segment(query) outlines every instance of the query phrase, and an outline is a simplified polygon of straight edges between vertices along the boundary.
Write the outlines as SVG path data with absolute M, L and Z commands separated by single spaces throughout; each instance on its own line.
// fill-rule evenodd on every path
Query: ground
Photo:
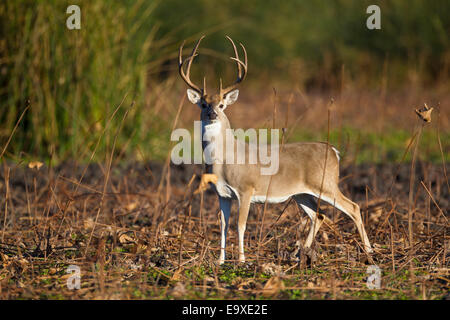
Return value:
M 449 299 L 449 233 L 447 212 L 450 206 L 449 189 L 442 165 L 419 162 L 416 166 L 413 203 L 413 248 L 409 247 L 408 222 L 408 201 L 411 164 L 349 165 L 342 167 L 340 186 L 344 193 L 360 205 L 364 223 L 375 252 L 369 257 L 362 251 L 360 239 L 351 220 L 338 211 L 328 208 L 327 213 L 335 225 L 323 226 L 316 239 L 313 250 L 306 250 L 301 247 L 309 229 L 309 219 L 292 201 L 281 204 L 252 206 L 245 238 L 247 263 L 237 263 L 236 204 L 233 208 L 227 251 L 229 261 L 221 267 L 217 265 L 220 236 L 217 196 L 210 190 L 200 195 L 193 195 L 202 171 L 201 166 L 167 166 L 157 163 L 112 163 L 111 170 L 104 164 L 82 164 L 66 162 L 54 167 L 5 163 L 0 174 L 0 192 L 3 199 L 0 246 L 0 299 L 305 299 Z M 366 282 L 371 275 L 367 268 L 376 264 L 381 270 L 381 288 L 369 289 Z M 73 274 L 66 272 L 70 264 L 80 268 L 80 289 L 69 290 L 67 281 L 73 284 Z

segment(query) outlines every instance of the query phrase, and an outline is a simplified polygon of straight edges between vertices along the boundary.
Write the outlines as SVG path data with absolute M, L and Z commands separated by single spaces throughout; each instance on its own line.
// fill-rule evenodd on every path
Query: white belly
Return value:
M 292 195 L 287 195 L 289 196 L 275 197 L 268 197 L 268 198 L 265 196 L 252 196 L 251 201 L 253 203 L 265 203 L 267 198 L 267 202 L 270 203 L 280 203 L 285 201 L 289 199 Z
M 216 190 L 219 195 L 219 196 L 227 198 L 237 198 L 239 201 L 239 195 L 237 191 L 223 180 L 221 178 L 216 184 L 215 186 Z M 284 202 L 289 199 L 292 195 L 286 195 L 288 196 L 275 197 L 271 197 L 267 198 L 267 202 L 270 203 L 280 203 Z M 266 196 L 261 196 L 255 195 L 251 197 L 251 203 L 265 203 L 266 201 Z

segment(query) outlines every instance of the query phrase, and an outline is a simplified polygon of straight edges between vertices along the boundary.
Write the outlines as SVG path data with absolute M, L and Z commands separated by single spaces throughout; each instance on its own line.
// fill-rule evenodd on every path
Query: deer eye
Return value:
M 223 104 L 221 104 L 218 106 L 221 110 L 223 108 Z

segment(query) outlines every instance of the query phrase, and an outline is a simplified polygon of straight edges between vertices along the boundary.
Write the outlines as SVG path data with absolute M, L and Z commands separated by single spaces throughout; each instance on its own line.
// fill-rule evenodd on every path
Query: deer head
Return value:
M 237 100 L 239 92 L 237 88 L 238 84 L 244 80 L 247 72 L 247 54 L 244 46 L 240 43 L 244 53 L 244 63 L 240 60 L 236 46 L 231 38 L 227 36 L 226 37 L 231 43 L 234 49 L 235 57 L 231 57 L 229 58 L 236 62 L 238 72 L 238 76 L 236 81 L 231 85 L 225 88 L 222 87 L 222 78 L 220 81 L 219 94 L 208 95 L 206 91 L 206 85 L 205 76 L 203 79 L 203 87 L 201 88 L 193 83 L 190 79 L 190 69 L 194 58 L 198 55 L 197 52 L 199 46 L 204 36 L 202 36 L 196 43 L 190 56 L 183 60 L 182 56 L 182 52 L 185 42 L 183 42 L 179 49 L 179 73 L 182 78 L 190 88 L 187 91 L 187 96 L 191 103 L 198 105 L 201 109 L 201 119 L 204 124 L 207 124 L 219 121 L 226 118 L 224 111 L 226 107 L 232 104 Z M 183 69 L 187 61 L 186 71 Z

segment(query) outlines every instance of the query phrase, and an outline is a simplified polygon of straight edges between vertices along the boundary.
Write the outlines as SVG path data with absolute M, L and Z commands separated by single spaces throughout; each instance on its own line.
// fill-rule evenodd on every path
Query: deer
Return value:
M 220 226 L 221 234 L 219 264 L 223 264 L 226 260 L 225 251 L 230 214 L 233 200 L 238 200 L 238 240 L 239 262 L 245 262 L 244 243 L 244 235 L 251 203 L 281 203 L 293 198 L 298 206 L 307 214 L 311 221 L 309 232 L 304 243 L 304 248 L 310 248 L 316 235 L 324 221 L 332 223 L 320 207 L 320 201 L 324 201 L 349 216 L 356 226 L 363 243 L 363 250 L 370 255 L 373 251 L 364 227 L 359 206 L 344 195 L 339 188 L 339 168 L 340 156 L 338 150 L 327 142 L 296 142 L 283 144 L 279 152 L 279 169 L 274 175 L 260 175 L 260 163 L 252 164 L 234 164 L 215 162 L 206 166 L 206 172 L 201 177 L 200 187 L 196 192 L 206 190 L 210 185 L 218 195 L 220 210 Z M 216 125 L 219 129 L 214 132 L 217 137 L 226 138 L 226 129 L 231 129 L 230 123 L 225 113 L 226 108 L 237 101 L 239 93 L 238 85 L 245 80 L 248 69 L 247 53 L 243 44 L 239 43 L 244 55 L 244 60 L 240 59 L 236 45 L 230 37 L 226 36 L 234 50 L 234 57 L 229 57 L 237 66 L 237 78 L 233 84 L 223 88 L 221 78 L 218 94 L 207 95 L 205 76 L 203 80 L 203 87 L 195 85 L 190 78 L 190 72 L 193 60 L 198 54 L 198 47 L 205 36 L 203 35 L 196 43 L 191 53 L 187 58 L 183 59 L 183 49 L 185 42 L 179 47 L 178 68 L 180 76 L 188 86 L 187 95 L 189 101 L 200 108 L 200 118 L 202 126 L 202 136 L 207 126 Z M 208 142 L 202 142 L 203 152 L 208 146 Z M 224 154 L 231 150 L 223 150 Z M 234 148 L 231 152 L 237 152 Z

